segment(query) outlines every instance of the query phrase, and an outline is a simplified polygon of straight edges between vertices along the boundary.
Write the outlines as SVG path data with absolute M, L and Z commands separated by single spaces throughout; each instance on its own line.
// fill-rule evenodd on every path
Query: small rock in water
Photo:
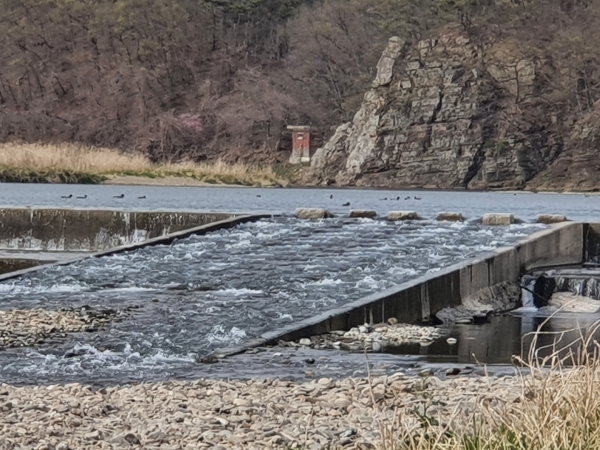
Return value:
M 218 358 L 214 355 L 207 355 L 207 356 L 200 358 L 199 362 L 205 364 L 213 364 L 218 362 Z
M 393 326 L 398 324 L 398 319 L 394 317 L 392 317 L 387 320 L 387 322 L 388 324 Z
M 453 367 L 455 368 L 450 368 L 445 371 L 445 375 L 448 376 L 453 376 L 457 375 L 461 373 L 461 371 L 459 368 Z
M 313 358 L 308 358 L 303 361 L 307 364 L 313 364 L 315 363 L 315 359 Z
M 308 338 L 303 338 L 299 340 L 299 344 L 305 346 L 310 346 L 311 344 L 311 340 Z
M 447 343 L 451 345 L 455 345 L 457 343 L 457 339 L 452 337 L 451 337 L 447 339 Z

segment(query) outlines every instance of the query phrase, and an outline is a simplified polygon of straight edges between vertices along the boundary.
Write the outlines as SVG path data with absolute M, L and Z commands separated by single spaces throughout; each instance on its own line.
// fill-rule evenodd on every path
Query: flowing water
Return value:
M 135 307 L 126 319 L 100 333 L 78 334 L 35 348 L 0 351 L 0 382 L 26 383 L 79 381 L 98 383 L 205 376 L 245 377 L 262 376 L 303 377 L 306 369 L 318 376 L 364 375 L 364 360 L 358 355 L 336 352 L 317 352 L 301 349 L 291 353 L 275 349 L 254 355 L 241 355 L 215 365 L 197 364 L 196 359 L 216 348 L 231 345 L 448 265 L 518 239 L 540 228 L 532 224 L 485 229 L 476 224 L 402 223 L 393 224 L 380 221 L 335 219 L 321 222 L 300 222 L 289 218 L 296 207 L 324 207 L 342 217 L 352 208 L 375 209 L 381 216 L 392 210 L 414 210 L 430 220 L 440 211 L 460 211 L 473 222 L 487 212 L 508 212 L 529 222 L 542 213 L 564 214 L 572 220 L 597 221 L 600 217 L 600 198 L 596 195 L 571 195 L 495 192 L 358 190 L 354 189 L 263 189 L 208 187 L 95 186 L 0 184 L 0 205 L 153 210 L 176 210 L 281 213 L 288 218 L 260 222 L 183 241 L 169 247 L 154 247 L 119 256 L 86 261 L 70 266 L 52 268 L 0 285 L 1 309 L 90 305 L 117 308 Z M 459 341 L 457 345 L 449 345 L 444 337 L 429 345 L 398 346 L 394 354 L 371 355 L 372 364 L 406 371 L 418 364 L 508 364 L 523 348 L 522 336 L 535 330 L 548 318 L 531 308 L 516 315 L 495 317 L 486 325 L 458 325 L 444 330 Z M 543 326 L 570 337 L 574 328 L 588 329 L 597 318 L 594 314 L 556 315 Z M 562 277 L 559 286 L 597 298 L 597 278 Z M 304 362 L 315 358 L 314 366 Z M 112 197 L 124 193 L 122 200 Z M 60 198 L 73 193 L 72 199 Z
M 65 340 L 34 348 L 13 349 L 0 352 L 0 380 L 19 383 L 81 381 L 97 383 L 198 376 L 207 368 L 195 360 L 216 348 L 226 347 L 411 279 L 522 238 L 543 227 L 531 224 L 514 225 L 509 227 L 484 227 L 476 223 L 398 222 L 364 219 L 335 219 L 320 221 L 302 221 L 285 217 L 241 225 L 237 227 L 179 241 L 170 246 L 157 246 L 110 257 L 84 260 L 73 265 L 46 268 L 23 277 L 0 284 L 3 309 L 41 307 L 51 309 L 86 305 L 119 309 L 131 308 L 126 320 L 112 324 L 105 332 L 71 335 Z

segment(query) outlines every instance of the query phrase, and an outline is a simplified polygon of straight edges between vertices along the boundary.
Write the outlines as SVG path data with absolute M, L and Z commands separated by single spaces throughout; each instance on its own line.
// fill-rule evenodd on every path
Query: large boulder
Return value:
M 515 223 L 515 219 L 512 214 L 500 213 L 490 213 L 484 215 L 482 221 L 483 225 L 490 225 L 494 226 L 505 225 L 510 225 Z
M 422 219 L 418 214 L 417 212 L 413 211 L 392 211 L 388 213 L 388 220 L 393 221 L 421 220 Z
M 441 221 L 460 222 L 464 222 L 465 219 L 462 213 L 454 212 L 442 212 L 437 215 L 436 221 Z
M 568 220 L 566 216 L 562 215 L 561 215 L 542 214 L 537 217 L 537 223 L 544 224 L 551 224 L 560 223 L 564 222 Z
M 349 213 L 349 217 L 352 218 L 375 218 L 377 215 L 376 211 L 370 210 L 351 210 Z
M 295 216 L 300 219 L 322 219 L 334 217 L 331 213 L 325 209 L 321 208 L 297 208 L 295 212 Z

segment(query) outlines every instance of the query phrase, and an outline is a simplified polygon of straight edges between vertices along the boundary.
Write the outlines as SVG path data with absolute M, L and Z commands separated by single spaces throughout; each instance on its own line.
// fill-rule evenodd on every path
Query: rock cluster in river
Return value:
M 72 332 L 92 332 L 97 331 L 113 320 L 118 313 L 111 309 L 100 310 L 86 307 L 76 309 L 48 310 L 40 309 L 0 311 L 0 350 L 4 348 L 21 347 L 43 344 L 46 339 L 52 337 L 63 337 Z
M 442 381 L 434 377 L 408 378 L 401 373 L 369 379 L 350 378 L 342 380 L 322 379 L 301 383 L 277 380 L 172 382 L 132 385 L 94 389 L 77 384 L 17 387 L 0 385 L 0 449 L 26 448 L 39 450 L 120 449 L 126 448 L 163 449 L 203 448 L 222 449 L 372 449 L 380 444 L 380 427 L 395 424 L 399 413 L 406 413 L 404 426 L 415 427 L 421 423 L 419 414 L 425 412 L 443 424 L 459 403 L 463 414 L 472 411 L 477 403 L 502 404 L 520 401 L 519 379 L 515 377 L 493 378 L 458 378 Z
M 286 346 L 303 346 L 318 349 L 333 349 L 379 351 L 386 347 L 409 343 L 416 343 L 427 344 L 432 342 L 443 335 L 443 331 L 438 328 L 427 326 L 420 326 L 405 324 L 399 324 L 395 318 L 391 318 L 388 323 L 372 325 L 367 324 L 352 328 L 348 331 L 337 331 L 308 338 L 304 338 L 294 342 L 281 343 Z

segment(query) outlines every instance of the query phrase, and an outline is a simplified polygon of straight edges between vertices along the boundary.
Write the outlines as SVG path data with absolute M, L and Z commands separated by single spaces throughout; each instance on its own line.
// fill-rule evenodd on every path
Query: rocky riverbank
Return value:
M 383 323 L 372 325 L 367 324 L 353 328 L 348 331 L 336 331 L 308 338 L 304 338 L 294 342 L 283 342 L 279 345 L 293 347 L 310 347 L 318 350 L 327 349 L 339 349 L 353 351 L 379 351 L 386 347 L 395 346 L 407 343 L 420 343 L 426 346 L 443 335 L 443 331 L 438 328 L 427 326 L 419 326 L 407 324 L 399 324 L 396 318 L 390 318 L 387 323 Z
M 442 381 L 434 377 L 408 378 L 401 373 L 369 379 L 351 378 L 337 381 L 325 378 L 309 382 L 297 383 L 278 380 L 257 380 L 245 382 L 210 381 L 172 382 L 103 388 L 96 390 L 78 384 L 18 387 L 2 385 L 0 391 L 0 448 L 28 448 L 43 450 L 140 448 L 151 449 L 211 448 L 216 449 L 323 449 L 327 448 L 362 449 L 379 448 L 381 441 L 381 430 L 396 425 L 400 413 L 406 427 L 420 427 L 424 418 L 431 417 L 443 424 L 458 406 L 461 414 L 468 414 L 480 403 L 497 406 L 522 401 L 518 378 L 458 378 Z
M 33 346 L 43 344 L 47 338 L 58 338 L 65 337 L 67 333 L 78 332 L 94 332 L 99 330 L 115 319 L 120 314 L 116 311 L 111 309 L 100 310 L 86 307 L 75 309 L 65 309 L 54 311 L 41 309 L 0 311 L 0 351 L 4 348 Z

